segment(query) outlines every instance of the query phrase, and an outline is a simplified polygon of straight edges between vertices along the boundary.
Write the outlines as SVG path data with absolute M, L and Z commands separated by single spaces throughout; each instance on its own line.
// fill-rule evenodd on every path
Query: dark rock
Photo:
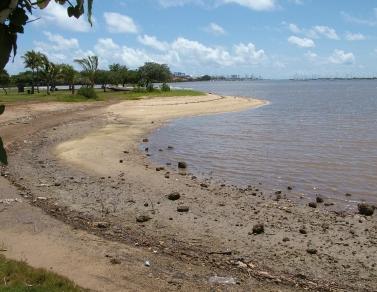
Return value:
M 358 208 L 359 214 L 367 216 L 372 216 L 374 212 L 375 208 L 375 206 L 365 203 L 360 203 L 359 205 L 358 203 Z
M 145 149 L 145 152 L 148 152 L 149 150 L 149 148 L 147 146 Z
M 187 163 L 185 162 L 178 162 L 178 168 L 182 169 L 186 169 L 187 167 Z
M 148 221 L 151 220 L 151 219 L 152 218 L 147 215 L 139 215 L 136 217 L 136 221 L 140 223 L 143 223 Z
M 123 151 L 124 154 L 129 154 L 129 151 Z
M 120 260 L 116 258 L 112 258 L 110 261 L 111 264 L 116 265 L 121 264 L 121 261 Z
M 174 149 L 174 147 L 172 146 L 168 146 L 167 149 L 170 150 Z
M 146 143 L 150 141 L 146 138 L 144 138 L 143 141 L 143 143 Z
M 274 193 L 277 195 L 283 194 L 282 193 L 282 191 L 279 190 Z
M 349 193 L 346 193 L 345 196 L 350 197 L 353 195 Z
M 123 163 L 123 160 L 119 160 L 119 163 Z
M 307 234 L 307 232 L 305 228 L 300 228 L 299 231 L 301 234 Z
M 159 152 L 163 152 L 163 149 L 159 149 Z
M 293 190 L 293 187 L 292 186 L 288 186 L 287 189 L 289 190 Z
M 55 182 L 54 186 L 59 187 L 57 186 L 61 186 L 61 183 L 59 182 Z
M 202 183 L 199 185 L 203 188 L 208 188 L 208 185 L 204 183 Z
M 315 202 L 311 202 L 307 205 L 312 208 L 317 208 L 317 203 Z
M 324 203 L 324 205 L 327 207 L 332 206 L 335 204 L 331 202 L 326 202 L 328 203 Z
M 318 254 L 316 253 L 318 252 L 317 249 L 313 248 L 309 248 L 305 251 L 308 251 L 306 252 L 312 255 Z
M 180 199 L 181 195 L 177 192 L 172 192 L 174 193 L 171 193 L 166 197 L 170 200 L 175 201 Z
M 264 224 L 258 224 L 254 225 L 252 230 L 253 232 L 253 234 L 260 234 L 264 233 Z
M 107 222 L 95 222 L 94 225 L 95 227 L 103 229 L 107 228 L 111 225 Z
M 178 206 L 177 208 L 177 212 L 189 212 L 189 207 L 187 206 Z
M 282 241 L 285 242 L 287 242 L 291 240 L 287 237 L 284 237 Z
M 272 200 L 277 201 L 278 201 L 282 199 L 282 195 L 280 194 L 275 194 L 275 198 Z
M 323 203 L 324 201 L 323 197 L 322 197 L 318 195 L 316 198 L 316 202 L 319 203 Z
M 149 205 L 146 201 L 144 204 L 144 207 L 148 207 Z
M 165 174 L 164 178 L 165 177 L 167 179 L 171 178 L 170 177 L 170 175 L 169 174 Z

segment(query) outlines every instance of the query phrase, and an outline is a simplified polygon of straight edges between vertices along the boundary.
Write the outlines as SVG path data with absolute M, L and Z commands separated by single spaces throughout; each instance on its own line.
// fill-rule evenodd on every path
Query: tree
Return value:
M 111 73 L 110 71 L 102 70 L 98 70 L 96 76 L 96 82 L 97 84 L 101 84 L 104 91 L 105 92 L 106 92 L 106 88 L 109 83 L 111 82 Z
M 60 71 L 60 75 L 63 79 L 64 83 L 69 85 L 71 91 L 73 96 L 75 93 L 75 81 L 77 73 L 74 69 L 73 66 L 66 64 L 61 64 L 60 67 L 61 67 Z
M 82 68 L 83 69 L 83 73 L 87 76 L 90 82 L 91 87 L 93 88 L 95 84 L 96 76 L 98 69 L 98 57 L 96 56 L 88 56 L 88 57 L 81 59 L 75 59 L 74 61 L 79 64 Z
M 59 65 L 57 65 L 49 61 L 46 55 L 41 55 L 42 61 L 42 69 L 43 67 L 42 73 L 47 89 L 47 93 L 49 96 L 50 92 L 50 86 L 55 87 L 57 77 L 58 77 L 59 72 L 60 68 Z
M 7 94 L 7 90 L 5 88 L 9 85 L 10 81 L 10 77 L 7 71 L 5 70 L 1 70 L 0 73 L 0 88 L 1 86 L 4 91 L 6 95 Z
M 129 74 L 128 68 L 124 65 L 117 64 L 113 64 L 109 66 L 110 74 L 111 78 L 111 82 L 116 85 L 120 84 L 124 87 L 128 80 L 128 72 Z
M 33 10 L 38 9 L 44 9 L 50 4 L 51 0 L 39 0 L 35 1 L 27 0 L 1 0 L 0 3 L 0 70 L 4 69 L 5 65 L 8 63 L 12 50 L 14 55 L 16 55 L 17 49 L 17 33 L 24 33 L 24 26 L 28 23 L 29 17 Z M 67 15 L 70 17 L 80 18 L 84 13 L 84 5 L 86 1 L 87 5 L 88 22 L 92 25 L 91 16 L 92 14 L 93 0 L 82 0 L 76 0 L 76 5 L 72 4 L 73 1 L 65 0 L 55 0 L 56 3 L 67 6 Z
M 42 67 L 43 63 L 43 58 L 44 56 L 40 53 L 36 52 L 33 50 L 25 53 L 25 55 L 23 56 L 25 68 L 27 68 L 31 69 L 32 73 L 32 84 L 31 93 L 34 94 L 35 80 L 35 74 L 36 72 L 38 77 L 39 69 Z
M 165 64 L 159 64 L 151 62 L 147 62 L 141 67 L 139 69 L 141 80 L 147 88 L 150 87 L 153 82 L 168 82 L 171 78 L 171 73 L 169 67 Z

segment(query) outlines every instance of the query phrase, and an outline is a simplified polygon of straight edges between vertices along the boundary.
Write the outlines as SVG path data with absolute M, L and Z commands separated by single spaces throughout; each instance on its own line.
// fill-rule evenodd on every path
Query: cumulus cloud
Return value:
M 377 26 L 377 7 L 376 9 L 375 7 L 373 16 L 368 18 L 369 17 L 356 17 L 350 14 L 343 11 L 342 10 L 341 15 L 345 21 L 356 24 L 370 26 L 374 27 Z
M 336 30 L 327 26 L 314 26 L 309 32 L 309 36 L 314 37 L 312 38 L 317 38 L 321 36 L 323 36 L 329 39 L 335 40 L 339 40 L 340 39 L 337 33 L 336 34 Z
M 290 23 L 289 25 L 288 23 L 288 26 L 291 32 L 295 33 L 296 34 L 301 33 L 301 29 L 295 24 L 294 23 Z
M 154 36 L 144 35 L 142 36 L 138 36 L 138 41 L 142 44 L 146 46 L 148 46 L 157 50 L 164 51 L 168 49 L 169 44 L 165 42 L 160 41 Z
M 355 33 L 347 32 L 345 36 L 346 40 L 351 41 L 361 41 L 366 40 L 366 36 L 360 33 Z
M 309 61 L 313 62 L 317 60 L 318 56 L 317 54 L 311 51 L 308 51 L 305 55 L 305 56 Z
M 212 22 L 205 28 L 205 31 L 209 33 L 217 36 L 226 34 L 226 32 L 224 28 L 217 24 Z
M 329 62 L 333 64 L 350 65 L 354 63 L 355 61 L 355 57 L 353 53 L 347 53 L 342 50 L 336 49 L 335 49 L 333 53 L 328 59 Z
M 310 48 L 315 47 L 315 44 L 313 40 L 308 38 L 302 38 L 295 36 L 291 36 L 288 38 L 288 42 L 302 48 Z
M 197 41 L 187 39 L 182 37 L 178 38 L 171 43 L 161 42 L 156 38 L 151 36 L 139 38 L 143 41 L 147 40 L 149 48 L 151 43 L 163 44 L 159 49 L 160 52 L 150 52 L 144 49 L 131 48 L 127 46 L 120 46 L 111 39 L 99 39 L 95 47 L 95 51 L 106 65 L 115 62 L 122 62 L 131 67 L 137 67 L 148 61 L 152 61 L 161 63 L 165 63 L 175 68 L 186 69 L 201 68 L 205 67 L 209 68 L 216 67 L 241 66 L 247 66 L 256 65 L 262 63 L 267 57 L 263 50 L 258 50 L 253 43 L 246 44 L 242 43 L 235 45 L 230 51 L 224 48 L 207 46 Z
M 91 29 L 90 25 L 87 20 L 83 17 L 77 19 L 73 17 L 67 17 L 67 11 L 65 7 L 61 5 L 59 5 L 52 1 L 47 7 L 39 12 L 40 14 L 41 20 L 33 22 L 35 26 L 36 25 L 44 26 L 47 22 L 50 25 L 55 25 L 61 28 L 72 31 L 79 32 L 87 32 Z
M 133 19 L 131 17 L 114 12 L 106 12 L 105 11 L 104 16 L 108 31 L 112 33 L 138 33 L 139 30 Z
M 211 0 L 207 1 L 201 0 L 159 0 L 160 5 L 164 7 L 172 7 L 183 6 L 189 4 L 193 4 L 205 6 L 212 6 L 212 7 L 229 4 L 235 4 L 254 10 L 259 11 L 274 10 L 277 6 L 277 0 Z

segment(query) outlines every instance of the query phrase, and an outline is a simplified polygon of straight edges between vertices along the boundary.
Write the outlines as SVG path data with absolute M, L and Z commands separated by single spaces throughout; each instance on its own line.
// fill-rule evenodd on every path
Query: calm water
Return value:
M 152 158 L 161 163 L 183 160 L 187 161 L 191 172 L 203 177 L 210 177 L 241 186 L 261 182 L 266 190 L 283 189 L 292 184 L 296 194 L 305 193 L 308 197 L 319 193 L 325 196 L 345 201 L 345 193 L 352 193 L 352 200 L 363 200 L 377 202 L 377 81 L 255 81 L 253 82 L 209 82 L 180 84 L 182 86 L 220 94 L 262 98 L 272 102 L 267 106 L 242 112 L 190 118 L 176 120 L 151 135 Z M 166 149 L 167 145 L 173 145 L 175 150 L 159 152 L 158 148 Z

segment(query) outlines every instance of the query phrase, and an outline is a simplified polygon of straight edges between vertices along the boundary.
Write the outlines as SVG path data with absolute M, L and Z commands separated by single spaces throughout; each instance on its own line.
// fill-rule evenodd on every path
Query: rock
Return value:
M 167 149 L 170 150 L 174 149 L 174 147 L 172 146 L 168 146 Z
M 208 185 L 204 183 L 202 183 L 199 185 L 203 188 L 208 188 Z
M 110 261 L 110 263 L 114 265 L 121 264 L 121 261 L 120 260 L 116 258 L 112 258 Z
M 177 208 L 177 212 L 189 212 L 189 207 L 187 206 L 178 206 Z
M 151 217 L 147 215 L 139 215 L 136 217 L 136 221 L 140 223 L 143 223 L 148 221 L 151 220 Z
M 181 169 L 186 169 L 187 167 L 187 163 L 185 162 L 180 161 L 182 162 L 178 162 L 178 168 Z
M 169 200 L 175 201 L 180 199 L 181 195 L 177 192 L 172 192 L 174 193 L 171 193 L 167 196 Z
M 305 228 L 300 228 L 299 231 L 301 234 L 307 234 L 307 232 Z
M 165 177 L 167 179 L 171 178 L 170 177 L 170 175 L 169 174 L 165 174 L 164 178 Z
M 282 199 L 282 195 L 280 194 L 275 194 L 275 198 L 273 198 L 274 201 L 278 201 Z
M 94 223 L 93 225 L 98 228 L 104 229 L 109 227 L 111 225 L 107 222 L 94 222 Z
M 287 189 L 289 190 L 293 190 L 293 187 L 292 186 L 288 186 Z
M 324 205 L 327 207 L 332 206 L 335 204 L 331 202 L 326 202 L 328 203 L 324 203 Z
M 260 224 L 262 223 L 254 225 L 252 230 L 253 232 L 253 234 L 260 234 L 264 233 L 264 224 Z
M 209 281 L 210 284 L 227 284 L 234 285 L 236 284 L 236 280 L 232 277 L 224 277 L 212 276 L 214 277 L 210 277 L 208 281 Z
M 275 195 L 281 195 L 283 193 L 281 192 L 283 191 L 279 190 L 275 192 Z
M 142 143 L 146 143 L 150 141 L 146 138 L 145 137 L 142 141 L 144 142 Z
M 317 208 L 317 203 L 315 202 L 311 202 L 307 205 L 312 208 Z
M 123 160 L 119 160 L 119 163 L 123 163 Z
M 60 182 L 56 182 L 55 181 L 54 186 L 59 187 L 57 186 L 61 186 L 61 183 Z
M 308 251 L 306 252 L 312 255 L 317 254 L 318 250 L 317 252 L 317 249 L 313 248 L 309 248 L 305 251 Z
M 359 214 L 367 216 L 372 216 L 374 212 L 375 208 L 375 206 L 365 203 L 360 203 L 359 205 L 358 203 L 358 208 Z
M 145 261 L 144 264 L 144 266 L 148 267 L 152 266 L 151 265 L 149 261 Z
M 281 240 L 284 242 L 287 242 L 291 240 L 287 237 L 285 237 Z
M 319 203 L 323 203 L 324 201 L 323 197 L 322 197 L 318 195 L 316 198 L 316 202 Z
M 44 201 L 48 200 L 47 197 L 37 197 L 37 200 Z
M 349 193 L 346 193 L 345 196 L 350 197 L 353 195 Z

